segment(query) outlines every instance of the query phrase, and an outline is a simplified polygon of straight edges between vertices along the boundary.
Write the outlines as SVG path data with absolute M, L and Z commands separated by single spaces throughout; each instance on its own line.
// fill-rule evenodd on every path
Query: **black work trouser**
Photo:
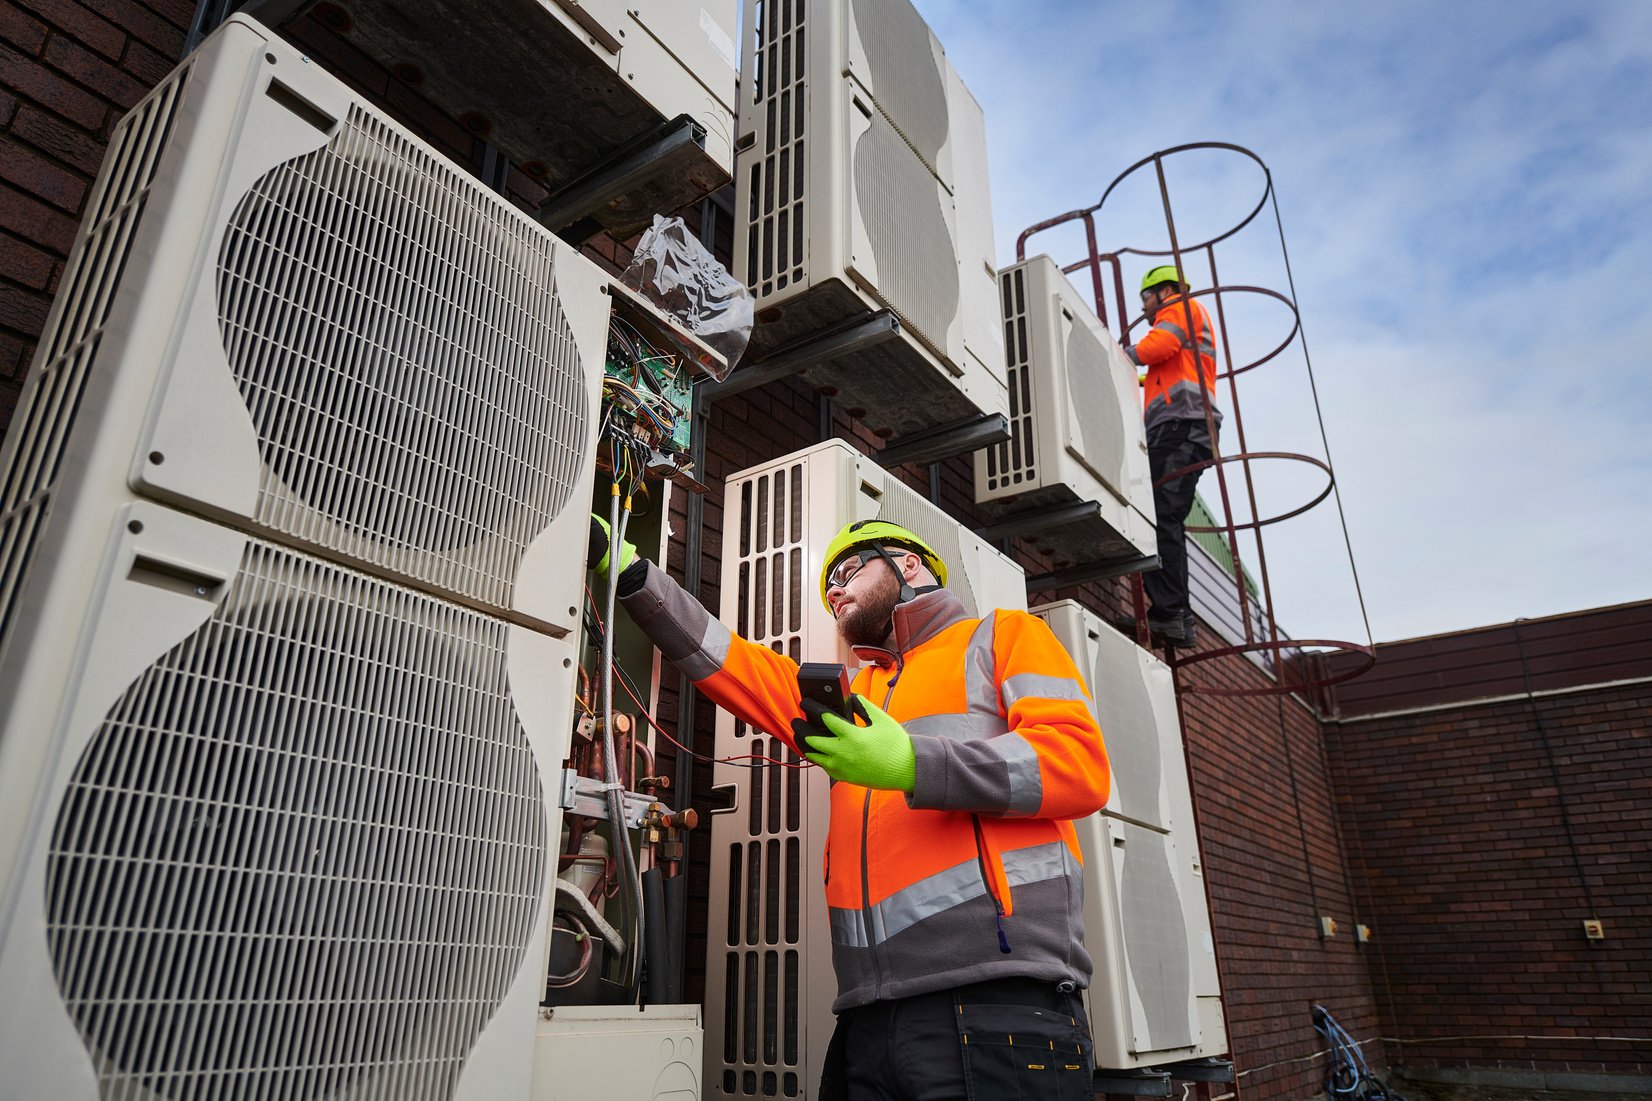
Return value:
M 840 1014 L 827 1054 L 819 1094 L 820 1101 L 1015 1101 L 1023 1098 L 1044 1101 L 1092 1101 L 1091 1035 L 1079 991 L 1064 991 L 1048 981 L 1015 978 L 996 980 L 859 1007 Z
M 1143 584 L 1154 620 L 1181 621 L 1191 616 L 1188 591 L 1188 564 L 1185 540 L 1185 522 L 1193 504 L 1197 483 L 1203 469 L 1160 485 L 1156 483 L 1166 474 L 1213 457 L 1212 443 L 1204 420 L 1175 419 L 1158 423 L 1147 429 L 1150 475 L 1155 484 L 1154 497 L 1159 569 L 1143 574 Z

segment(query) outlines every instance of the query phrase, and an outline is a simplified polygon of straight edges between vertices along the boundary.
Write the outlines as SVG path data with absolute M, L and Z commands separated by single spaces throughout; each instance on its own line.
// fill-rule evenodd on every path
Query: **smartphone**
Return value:
M 850 710 L 850 680 L 846 667 L 837 663 L 818 663 L 810 662 L 799 665 L 798 681 L 801 694 L 804 699 L 813 700 L 828 710 L 846 718 L 852 718 Z

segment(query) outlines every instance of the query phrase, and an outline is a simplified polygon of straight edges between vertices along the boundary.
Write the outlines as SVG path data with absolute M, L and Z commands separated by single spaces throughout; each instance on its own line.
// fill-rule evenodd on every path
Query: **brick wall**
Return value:
M 1355 945 L 1354 926 L 1364 919 L 1343 853 L 1317 717 L 1296 698 L 1215 696 L 1209 691 L 1254 688 L 1266 683 L 1260 670 L 1239 656 L 1179 668 L 1182 709 L 1233 1056 L 1240 1075 L 1241 1098 L 1303 1098 L 1317 1093 L 1324 1070 L 1320 1042 L 1311 1025 L 1310 1006 L 1322 1003 L 1357 1040 L 1375 1041 L 1380 1033 L 1365 951 Z M 1319 916 L 1332 916 L 1340 927 L 1333 937 L 1320 937 Z M 1373 1041 L 1364 1049 L 1373 1067 L 1383 1065 L 1384 1049 Z M 1201 651 L 1218 645 L 1201 629 Z
M 1369 920 L 1375 929 L 1373 975 L 1393 1061 L 1412 1068 L 1464 1066 L 1645 1074 L 1652 1069 L 1652 937 L 1652 685 L 1570 689 L 1529 699 L 1476 702 L 1328 723 L 1326 729 L 1349 846 L 1364 874 Z M 1581 923 L 1593 915 L 1605 922 L 1606 940 L 1590 943 Z

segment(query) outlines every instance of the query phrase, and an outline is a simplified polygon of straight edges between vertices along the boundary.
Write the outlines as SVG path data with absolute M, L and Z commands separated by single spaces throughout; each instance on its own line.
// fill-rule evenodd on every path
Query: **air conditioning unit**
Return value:
M 608 318 L 607 278 L 596 266 L 437 155 L 255 23 L 242 19 L 226 27 L 138 106 L 118 130 L 38 355 L 35 409 L 19 414 L 17 430 L 35 441 L 18 451 L 7 512 L 38 496 L 58 510 L 79 487 L 130 484 L 130 489 L 557 634 L 575 628 L 582 579 L 559 568 L 559 549 L 585 539 Z
M 603 275 L 539 227 L 447 164 L 256 23 L 234 17 L 118 125 L 0 463 L 0 976 L 14 1017 L 0 1035 L 0 1077 L 17 1096 L 62 1098 L 304 1096 L 367 1098 L 521 1096 L 531 1087 L 564 759 L 572 725 L 580 578 L 562 567 L 584 555 L 607 315 Z
M 553 191 L 552 206 L 559 190 L 627 156 L 648 155 L 651 170 L 639 180 L 635 171 L 606 201 L 591 206 L 591 217 L 620 240 L 646 227 L 654 213 L 673 211 L 728 183 L 732 166 L 736 71 L 736 0 L 490 0 L 485 5 L 444 2 L 408 4 L 379 0 L 342 0 L 322 23 L 416 88 L 416 92 L 485 138 Z M 699 140 L 647 149 L 682 114 L 692 119 Z
M 1037 533 L 1038 540 L 1064 562 L 1120 562 L 1156 554 L 1152 489 L 1138 386 L 1138 371 L 1052 259 L 1042 254 L 1004 269 L 999 275 L 1010 402 L 1010 440 L 975 452 L 976 500 L 997 517 L 1045 513 L 1065 506 L 1094 505 L 1078 519 Z
M 823 773 L 771 765 L 758 769 L 716 765 L 716 780 L 733 798 L 732 810 L 711 817 L 712 868 L 707 963 L 707 1097 L 813 1097 L 834 1020 L 829 1008 L 836 994 L 821 866 L 828 810 L 828 786 Z M 834 440 L 729 476 L 726 484 L 720 619 L 744 637 L 801 661 L 852 661 L 819 597 L 820 553 L 845 523 L 876 516 L 904 525 L 927 540 L 949 564 L 949 586 L 975 616 L 1000 608 L 1026 608 L 1023 570 L 910 488 L 840 441 Z M 796 761 L 780 740 L 719 711 L 716 738 L 718 756 L 751 754 Z
M 1220 989 L 1171 669 L 1072 600 L 1034 607 L 1069 651 L 1089 684 L 1113 771 L 1113 793 L 1104 811 L 1076 823 L 1084 856 L 1086 941 L 1096 971 L 1086 995 L 1097 1068 L 1126 1069 L 1223 1054 L 1227 1046 Z
M 884 307 L 899 317 L 900 337 L 804 368 L 804 375 L 876 427 L 902 436 L 956 421 L 1007 412 L 1001 343 L 996 327 L 980 320 L 995 317 L 994 256 L 982 113 L 909 0 L 747 0 L 736 166 L 735 275 L 752 289 L 759 319 L 748 355 L 755 360 Z

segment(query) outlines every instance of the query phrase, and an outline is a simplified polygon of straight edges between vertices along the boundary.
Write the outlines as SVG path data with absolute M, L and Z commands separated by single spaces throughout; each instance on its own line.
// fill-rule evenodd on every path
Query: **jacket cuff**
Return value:
M 944 739 L 925 735 L 911 735 L 914 758 L 914 789 L 905 796 L 908 806 L 913 809 L 950 809 L 947 805 L 947 795 L 950 787 L 951 759 L 945 750 Z

